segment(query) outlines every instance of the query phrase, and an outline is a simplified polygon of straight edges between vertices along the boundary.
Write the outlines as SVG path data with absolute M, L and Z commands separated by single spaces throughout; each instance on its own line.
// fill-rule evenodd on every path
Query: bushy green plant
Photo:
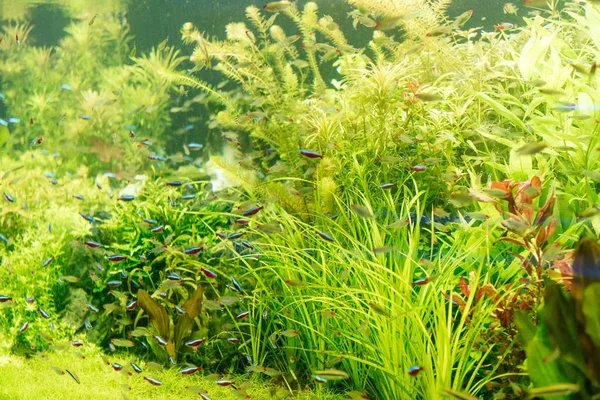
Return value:
M 541 396 L 545 394 L 566 399 L 587 399 L 596 398 L 600 390 L 598 386 L 598 362 L 599 330 L 597 314 L 598 294 L 597 278 L 599 269 L 600 246 L 592 239 L 582 239 L 575 250 L 573 265 L 573 280 L 570 286 L 570 292 L 566 292 L 557 283 L 549 281 L 544 295 L 545 303 L 539 308 L 537 326 L 531 322 L 526 314 L 520 314 L 517 319 L 520 338 L 527 352 L 527 370 L 534 387 L 533 392 Z

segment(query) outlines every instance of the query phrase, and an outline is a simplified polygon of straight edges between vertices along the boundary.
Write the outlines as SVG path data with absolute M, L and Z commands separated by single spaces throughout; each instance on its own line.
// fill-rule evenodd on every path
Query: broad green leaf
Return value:
M 559 285 L 554 282 L 548 280 L 544 298 L 546 302 L 540 312 L 540 316 L 544 324 L 548 329 L 549 335 L 553 346 L 558 346 L 562 355 L 569 357 L 576 365 L 580 366 L 584 365 L 584 360 L 582 352 L 579 346 L 578 325 L 574 311 L 574 305 L 567 298 Z
M 166 309 L 158 303 L 144 290 L 140 289 L 137 293 L 138 302 L 140 306 L 145 312 L 149 314 L 150 323 L 162 338 L 168 341 L 170 336 L 170 321 Z
M 197 286 L 195 293 L 191 298 L 186 301 L 182 308 L 186 313 L 180 316 L 174 330 L 174 340 L 175 348 L 179 348 L 181 345 L 184 338 L 188 336 L 193 328 L 194 320 L 200 313 L 202 308 L 202 301 L 203 291 L 201 286 Z
M 518 337 L 522 344 L 526 346 L 534 339 L 536 332 L 536 327 L 530 319 L 528 313 L 521 311 L 517 311 L 514 316 L 515 322 L 517 326 L 518 330 Z
M 597 347 L 600 347 L 600 283 L 596 283 L 585 288 L 583 296 L 583 313 L 585 317 L 585 330 Z
M 505 118 L 509 121 L 516 127 L 525 132 L 528 132 L 528 129 L 524 122 L 520 119 L 503 105 L 502 104 L 483 93 L 476 93 L 475 96 L 480 99 L 486 103 L 491 107 L 501 116 Z

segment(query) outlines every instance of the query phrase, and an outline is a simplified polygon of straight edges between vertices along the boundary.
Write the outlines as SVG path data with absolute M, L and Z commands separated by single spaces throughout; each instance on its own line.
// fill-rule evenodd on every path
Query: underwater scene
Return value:
M 139 399 L 351 399 L 355 400 L 600 399 L 600 51 L 600 0 L 303 0 L 0 0 L 0 400 Z

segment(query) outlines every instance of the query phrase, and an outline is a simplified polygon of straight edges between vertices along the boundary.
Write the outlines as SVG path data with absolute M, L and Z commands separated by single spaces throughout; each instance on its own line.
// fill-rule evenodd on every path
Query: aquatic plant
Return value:
M 126 20 L 113 16 L 105 16 L 91 24 L 87 21 L 76 21 L 66 28 L 67 35 L 55 49 L 36 47 L 30 43 L 29 34 L 31 27 L 24 23 L 9 22 L 3 26 L 3 36 L 10 39 L 4 40 L 4 50 L 0 56 L 0 67 L 4 99 L 7 109 L 11 134 L 5 147 L 23 151 L 40 147 L 51 152 L 59 151 L 65 156 L 66 168 L 74 168 L 81 163 L 97 168 L 93 172 L 109 169 L 135 171 L 145 164 L 149 152 L 161 153 L 161 144 L 152 141 L 159 141 L 169 122 L 168 107 L 170 101 L 167 94 L 171 87 L 142 72 L 141 67 L 126 64 L 130 54 L 130 37 Z M 174 49 L 164 49 L 165 56 L 156 55 L 148 59 L 143 57 L 138 60 L 143 66 L 151 62 L 156 67 L 174 68 L 178 62 Z
M 117 17 L 103 25 L 75 23 L 57 53 L 57 66 L 68 59 L 93 74 L 88 83 L 101 89 L 81 93 L 80 99 L 96 113 L 91 120 L 100 130 L 120 129 L 130 121 L 160 137 L 168 125 L 168 91 L 178 86 L 175 113 L 202 102 L 212 114 L 207 123 L 227 147 L 222 156 L 212 154 L 211 162 L 236 178 L 237 187 L 217 192 L 201 163 L 204 147 L 199 143 L 184 144 L 184 154 L 167 157 L 159 146 L 151 154 L 131 140 L 95 143 L 103 134 L 82 128 L 90 120 L 73 118 L 61 139 L 79 131 L 87 152 L 74 152 L 72 161 L 39 153 L 6 159 L 8 171 L 0 183 L 8 207 L 0 211 L 3 238 L 1 281 L 6 283 L 0 323 L 10 334 L 11 351 L 32 355 L 31 347 L 62 351 L 64 346 L 51 344 L 52 336 L 83 338 L 124 353 L 182 366 L 184 372 L 250 373 L 293 391 L 333 389 L 355 398 L 464 398 L 505 396 L 508 386 L 529 397 L 576 392 L 584 396 L 594 392 L 593 358 L 578 357 L 576 346 L 564 351 L 575 340 L 574 331 L 558 332 L 550 313 L 564 314 L 571 303 L 558 285 L 569 287 L 570 251 L 582 231 L 597 235 L 596 187 L 576 178 L 576 173 L 596 181 L 595 125 L 582 112 L 595 113 L 595 20 L 600 21 L 597 5 L 569 3 L 566 16 L 551 8 L 547 18 L 535 16 L 521 30 L 504 23 L 493 32 L 462 28 L 470 12 L 451 22 L 443 15 L 449 1 L 403 3 L 381 0 L 355 0 L 354 27 L 374 36 L 366 49 L 352 46 L 331 17 L 320 17 L 315 3 L 307 3 L 302 11 L 286 0 L 246 9 L 250 24 L 228 24 L 226 41 L 212 39 L 189 23 L 182 28 L 183 41 L 194 44 L 193 70 L 181 71 L 182 56 L 164 42 L 150 53 L 134 58 L 126 28 Z M 26 24 L 6 27 L 21 34 L 22 44 L 11 44 L 11 51 L 27 55 L 24 70 L 8 53 L 0 67 L 17 79 L 6 97 L 29 105 L 46 129 L 59 117 L 44 93 L 55 91 L 72 107 L 79 107 L 55 75 L 51 86 L 18 95 L 15 88 L 39 73 L 34 64 L 48 65 L 54 53 L 27 48 Z M 581 254 L 596 253 L 593 242 L 583 241 L 573 263 L 573 304 L 597 304 L 582 270 Z M 576 337 L 591 354 L 597 334 L 590 308 L 584 306 L 567 321 L 584 329 Z M 80 54 L 91 29 L 100 29 L 108 42 L 94 44 L 110 54 L 111 69 L 93 64 L 93 55 Z M 59 239 L 42 232 L 41 213 L 49 202 L 65 219 L 51 228 L 61 232 Z M 121 108 L 94 105 L 117 84 L 123 87 Z M 213 87 L 194 74 L 206 68 L 220 72 L 228 81 Z M 35 283 L 41 311 L 21 300 Z M 14 131 L 7 144 L 17 150 L 29 150 L 26 140 L 16 144 Z M 573 47 L 583 45 L 588 60 L 574 59 Z M 73 84 L 82 89 L 89 79 L 72 72 Z M 51 333 L 45 314 L 62 317 Z M 22 198 L 40 198 L 40 203 L 23 210 Z M 76 163 L 93 163 L 69 177 Z M 590 133 L 589 142 L 574 140 L 581 133 Z M 26 275 L 36 261 L 43 265 L 32 275 Z M 188 100 L 197 88 L 206 93 Z M 517 328 L 526 348 L 518 347 Z M 562 354 L 552 354 L 555 340 Z
M 522 314 L 518 315 L 519 334 L 527 353 L 527 362 L 529 375 L 535 387 L 533 391 L 541 396 L 545 394 L 563 398 L 585 399 L 594 398 L 600 391 L 598 387 L 598 338 L 597 309 L 598 299 L 597 278 L 600 248 L 596 242 L 585 237 L 579 243 L 575 251 L 573 265 L 573 279 L 570 292 L 566 292 L 556 282 L 548 281 L 544 297 L 546 302 L 539 309 L 537 326 L 530 321 L 527 315 Z
M 298 329 L 301 346 L 290 337 L 283 349 L 310 370 L 323 369 L 325 360 L 312 352 L 343 358 L 345 368 L 358 386 L 365 385 L 384 398 L 400 398 L 412 389 L 426 398 L 437 396 L 441 386 L 480 392 L 492 376 L 477 369 L 496 350 L 502 358 L 514 344 L 513 308 L 532 310 L 538 301 L 535 293 L 524 297 L 510 282 L 522 273 L 517 268 L 521 261 L 536 281 L 554 261 L 559 246 L 552 240 L 555 234 L 571 235 L 585 227 L 587 222 L 568 225 L 581 210 L 566 210 L 563 202 L 557 201 L 560 218 L 546 225 L 545 221 L 556 217 L 553 194 L 546 193 L 548 200 L 536 220 L 531 220 L 537 208 L 530 201 L 541 194 L 539 179 L 562 182 L 556 172 L 573 163 L 571 152 L 545 155 L 547 151 L 561 146 L 536 129 L 554 113 L 584 110 L 571 102 L 552 109 L 551 96 L 570 92 L 561 88 L 566 78 L 549 88 L 535 89 L 534 69 L 545 68 L 544 78 L 558 80 L 556 64 L 540 63 L 550 42 L 535 35 L 553 35 L 541 27 L 545 20 L 537 16 L 521 32 L 506 24 L 474 41 L 479 29 L 461 31 L 464 17 L 451 24 L 443 22 L 444 1 L 422 12 L 409 7 L 394 15 L 386 2 L 355 2 L 362 8 L 353 13 L 355 25 L 374 29 L 368 57 L 364 51 L 351 47 L 331 17 L 318 18 L 314 2 L 299 11 L 293 3 L 278 2 L 267 5 L 280 13 L 269 17 L 253 6 L 246 10 L 252 29 L 241 23 L 229 24 L 226 41 L 209 40 L 189 23 L 182 30 L 184 41 L 197 44 L 191 59 L 200 68 L 214 68 L 238 86 L 236 92 L 219 90 L 185 74 L 171 75 L 172 81 L 203 89 L 224 108 L 216 111 L 210 127 L 221 130 L 229 143 L 248 133 L 265 152 L 237 156 L 238 165 L 214 158 L 233 173 L 243 167 L 243 187 L 252 197 L 273 204 L 280 214 L 277 220 L 285 238 L 281 243 L 278 234 L 265 236 L 260 250 L 271 255 L 270 248 L 281 249 L 263 261 L 266 269 L 279 273 L 279 283 L 275 287 L 269 274 L 268 292 L 282 293 L 275 309 L 287 310 L 281 317 L 289 322 L 280 329 L 302 326 L 311 333 L 307 336 Z M 419 233 L 424 210 L 449 200 L 451 214 L 460 211 L 484 222 L 488 244 L 500 238 L 494 228 L 500 223 L 514 233 L 519 221 L 533 228 L 533 240 L 505 239 L 527 249 L 528 254 L 506 257 L 511 248 L 499 245 L 489 252 L 485 270 L 471 265 L 468 285 L 460 262 L 445 254 L 447 282 L 460 282 L 461 292 L 470 302 L 448 299 L 463 312 L 467 303 L 483 313 L 473 326 L 496 326 L 492 319 L 499 318 L 505 340 L 497 350 L 477 342 L 485 350 L 472 365 L 455 365 L 456 353 L 431 361 L 433 381 L 418 386 L 400 382 L 397 372 L 386 365 L 410 367 L 409 354 L 379 354 L 380 347 L 393 348 L 390 337 L 425 350 L 427 336 L 415 339 L 394 316 L 395 307 L 403 310 L 423 307 L 439 317 L 437 323 L 427 319 L 412 323 L 430 332 L 461 332 L 451 321 L 443 331 L 445 305 L 422 299 L 414 302 L 405 295 L 395 299 L 390 289 L 418 281 L 415 266 L 424 253 Z M 374 337 L 355 339 L 339 330 L 339 338 L 329 337 L 337 319 L 327 317 L 327 308 L 340 308 L 333 294 L 341 283 L 326 280 L 348 270 L 360 283 L 370 282 L 371 270 L 377 270 L 379 283 L 357 291 L 356 304 L 370 304 L 375 315 L 393 320 Z M 510 218 L 501 217 L 507 212 L 482 204 L 482 212 L 470 213 L 468 206 L 474 201 L 499 203 L 479 190 L 494 192 L 496 183 L 508 178 L 524 181 L 533 176 L 521 190 L 521 199 L 508 198 Z M 450 246 L 460 243 L 443 237 L 450 231 L 456 237 L 458 226 L 448 228 L 431 218 L 430 256 L 444 254 L 446 242 Z M 387 263 L 370 265 L 368 253 L 400 251 L 405 258 L 385 258 Z M 396 243 L 398 239 L 381 228 L 395 221 L 407 234 L 410 242 Z M 333 59 L 342 78 L 327 86 L 322 73 Z M 287 33 L 275 22 L 285 15 L 298 26 L 298 34 Z M 574 37 L 573 22 L 548 25 L 566 36 Z M 409 40 L 397 41 L 384 30 L 389 23 L 394 30 L 401 26 Z M 254 359 L 267 359 L 262 338 L 254 340 Z M 349 254 L 338 263 L 352 268 L 331 271 L 338 253 Z M 365 380 L 367 365 L 380 371 L 372 381 Z M 567 9 L 579 20 L 581 8 L 572 3 Z M 352 315 L 342 320 L 365 321 L 371 317 Z M 594 19 L 595 7 L 589 3 L 583 10 Z M 595 80 L 593 63 L 583 74 Z M 346 215 L 331 223 L 328 216 L 339 212 Z M 585 85 L 576 74 L 567 84 Z M 593 163 L 586 145 L 581 156 Z M 371 354 L 376 360 L 358 357 L 351 354 Z M 572 72 L 580 61 L 565 63 Z M 434 340 L 436 347 L 445 342 L 443 335 Z M 429 288 L 439 282 L 422 278 Z M 552 11 L 551 22 L 563 18 Z M 505 295 L 493 288 L 506 285 Z M 391 310 L 372 299 L 390 303 Z M 324 302 L 321 315 L 314 306 Z M 319 253 L 319 240 L 327 249 Z M 548 53 L 560 62 L 558 52 Z M 414 212 L 417 199 L 424 201 Z M 431 194 L 421 200 L 420 191 Z M 278 336 L 267 336 L 272 344 Z M 542 111 L 547 117 L 533 117 Z M 518 356 L 510 365 L 520 364 Z M 492 284 L 484 276 L 496 278 Z M 464 339 L 473 332 L 467 328 Z M 488 182 L 480 182 L 489 173 Z

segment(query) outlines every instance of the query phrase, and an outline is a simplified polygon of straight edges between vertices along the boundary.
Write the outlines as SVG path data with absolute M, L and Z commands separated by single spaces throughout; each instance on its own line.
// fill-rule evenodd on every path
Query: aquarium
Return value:
M 600 135 L 600 1 L 590 0 L 524 0 L 512 2 L 468 0 L 327 0 L 305 1 L 205 0 L 3 0 L 0 11 L 0 399 L 375 399 L 388 400 L 553 398 L 587 400 L 600 399 Z

